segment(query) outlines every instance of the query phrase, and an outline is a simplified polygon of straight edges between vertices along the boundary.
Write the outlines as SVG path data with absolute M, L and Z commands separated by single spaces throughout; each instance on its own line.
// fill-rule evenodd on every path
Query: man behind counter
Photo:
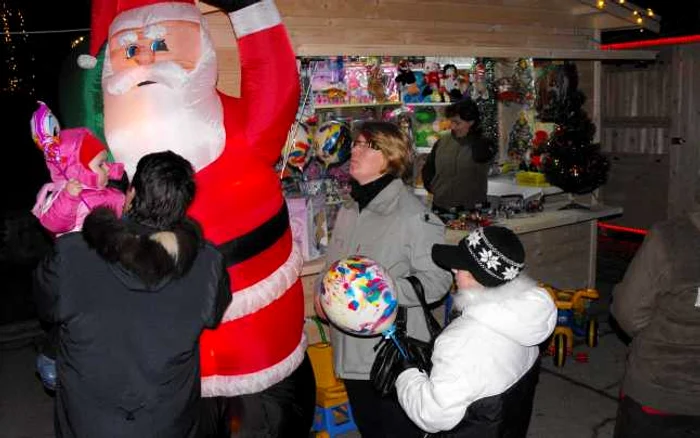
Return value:
M 477 204 L 487 202 L 487 180 L 490 163 L 497 150 L 496 144 L 484 137 L 481 127 L 479 111 L 475 102 L 470 99 L 466 99 L 448 106 L 445 111 L 445 116 L 451 120 L 451 132 L 443 135 L 435 144 L 422 170 L 422 176 L 425 188 L 433 195 L 433 212 L 442 215 L 474 209 Z

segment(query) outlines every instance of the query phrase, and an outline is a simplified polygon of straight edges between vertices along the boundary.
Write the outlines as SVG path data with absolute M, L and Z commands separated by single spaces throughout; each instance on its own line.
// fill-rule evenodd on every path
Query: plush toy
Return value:
M 425 66 L 426 76 L 426 81 L 429 87 L 430 91 L 430 100 L 434 102 L 443 102 L 444 98 L 440 92 L 442 88 L 441 84 L 440 69 L 439 64 L 435 62 L 426 62 Z
M 461 88 L 461 82 L 464 82 L 460 77 L 457 67 L 453 64 L 446 64 L 443 68 L 443 84 L 444 92 L 449 98 L 450 102 L 456 102 L 462 99 L 463 95 Z
M 407 60 L 404 59 L 399 62 L 397 68 L 398 73 L 394 81 L 399 84 L 402 98 L 403 101 L 409 103 L 421 102 L 421 91 L 418 85 L 416 76 L 410 68 Z
M 380 103 L 386 101 L 387 97 L 383 81 L 383 75 L 380 62 L 376 61 L 377 62 L 371 64 L 367 66 L 368 72 L 368 90 L 370 94 L 374 97 L 375 101 Z
M 486 81 L 486 66 L 482 63 L 478 63 L 475 68 L 473 75 L 473 79 L 471 85 L 470 96 L 472 100 L 484 99 L 485 100 L 489 99 L 489 92 L 488 87 Z

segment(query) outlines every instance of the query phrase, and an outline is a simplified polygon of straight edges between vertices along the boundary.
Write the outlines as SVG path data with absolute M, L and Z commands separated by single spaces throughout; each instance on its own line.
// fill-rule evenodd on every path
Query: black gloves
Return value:
M 246 7 L 260 2 L 262 0 L 201 0 L 202 2 L 218 8 L 228 13 L 237 11 Z
M 404 371 L 411 368 L 421 368 L 414 361 L 409 358 L 410 359 L 403 359 L 397 362 L 396 377 Z

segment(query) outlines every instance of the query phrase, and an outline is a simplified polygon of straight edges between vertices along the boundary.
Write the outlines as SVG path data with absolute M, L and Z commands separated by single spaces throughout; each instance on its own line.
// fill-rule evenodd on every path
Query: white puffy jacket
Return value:
M 539 354 L 538 344 L 544 341 L 552 332 L 556 324 L 557 310 L 548 293 L 537 286 L 533 280 L 521 274 L 516 279 L 497 288 L 467 290 L 458 292 L 455 297 L 455 307 L 463 311 L 462 315 L 451 322 L 437 338 L 432 357 L 433 368 L 429 376 L 415 368 L 409 369 L 399 375 L 396 384 L 399 401 L 408 416 L 421 428 L 430 433 L 451 430 L 462 420 L 469 405 L 479 399 L 503 393 L 520 379 L 534 364 Z

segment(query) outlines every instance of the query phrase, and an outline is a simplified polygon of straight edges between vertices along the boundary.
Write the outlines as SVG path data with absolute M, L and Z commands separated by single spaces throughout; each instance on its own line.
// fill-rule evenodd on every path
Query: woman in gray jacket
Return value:
M 433 263 L 430 252 L 433 244 L 444 242 L 444 227 L 441 221 L 409 191 L 400 178 L 410 164 L 410 145 L 406 136 L 393 123 L 370 121 L 363 124 L 353 144 L 350 171 L 353 180 L 352 201 L 347 202 L 339 212 L 327 254 L 328 264 L 351 255 L 364 255 L 376 261 L 388 270 L 396 284 L 399 304 L 407 307 L 407 331 L 409 336 L 424 340 L 429 338 L 425 320 L 416 295 L 407 277 L 411 276 L 420 281 L 425 290 L 427 301 L 436 301 L 448 293 L 453 277 Z M 370 372 L 375 356 L 374 347 L 379 339 L 350 336 L 336 329 L 331 330 L 336 375 L 344 379 L 356 424 L 363 438 L 374 437 L 422 437 L 423 433 L 409 419 L 394 398 L 381 398 L 375 391 L 369 379 Z

